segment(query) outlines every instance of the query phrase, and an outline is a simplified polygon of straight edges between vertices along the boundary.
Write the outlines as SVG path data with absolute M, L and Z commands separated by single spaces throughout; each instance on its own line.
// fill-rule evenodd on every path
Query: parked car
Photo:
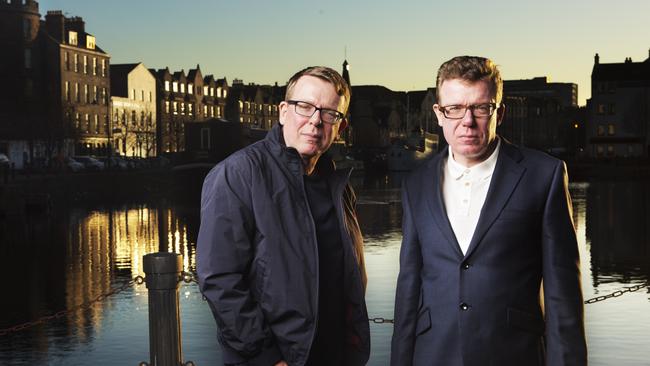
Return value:
M 83 164 L 85 169 L 91 171 L 99 171 L 104 169 L 104 163 L 92 157 L 88 156 L 74 156 L 73 159 Z
M 66 157 L 65 159 L 64 157 L 64 165 L 67 171 L 72 172 L 79 172 L 83 170 L 85 168 L 83 164 L 70 157 Z
M 129 165 L 127 161 L 122 158 L 117 156 L 112 156 L 114 157 L 107 158 L 103 158 L 102 161 L 105 165 L 105 169 L 117 170 L 124 171 L 122 170 L 127 170 L 129 169 Z

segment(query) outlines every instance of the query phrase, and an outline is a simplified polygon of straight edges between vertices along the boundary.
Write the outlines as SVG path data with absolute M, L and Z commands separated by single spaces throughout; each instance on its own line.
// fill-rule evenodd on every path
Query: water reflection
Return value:
M 650 276 L 650 192 L 647 181 L 623 181 L 611 182 L 602 181 L 590 183 L 587 196 L 587 215 L 586 238 L 590 246 L 592 279 L 594 288 L 598 288 L 601 283 L 637 283 L 647 280 Z
M 46 324 L 0 337 L 0 364 L 89 364 L 101 360 L 105 364 L 134 364 L 146 358 L 148 346 L 146 289 L 142 286 L 130 288 L 119 294 L 103 299 L 102 295 L 142 273 L 142 255 L 153 252 L 166 251 L 182 254 L 184 271 L 195 269 L 195 250 L 199 224 L 198 207 L 178 205 L 163 201 L 137 205 L 61 208 L 51 216 L 8 217 L 0 221 L 0 255 L 5 283 L 0 328 L 37 319 L 45 315 L 67 310 L 69 314 Z M 646 182 L 617 182 L 572 183 L 574 215 L 582 260 L 583 285 L 586 298 L 608 293 L 630 284 L 642 283 L 650 278 L 650 250 L 649 229 L 650 191 Z M 370 316 L 391 318 L 401 236 L 400 176 L 371 179 L 356 175 L 353 180 L 358 196 L 358 212 L 366 243 L 366 258 L 369 280 L 367 299 Z M 645 291 L 587 306 L 586 316 L 591 365 L 638 365 L 650 359 L 650 350 L 644 335 L 650 323 L 648 295 Z M 181 302 L 185 354 L 198 364 L 216 364 L 220 358 L 215 344 L 213 320 L 195 285 L 182 285 Z M 370 365 L 387 364 L 392 327 L 386 324 L 370 324 L 373 346 Z M 95 305 L 79 308 L 79 304 L 89 303 L 101 298 Z

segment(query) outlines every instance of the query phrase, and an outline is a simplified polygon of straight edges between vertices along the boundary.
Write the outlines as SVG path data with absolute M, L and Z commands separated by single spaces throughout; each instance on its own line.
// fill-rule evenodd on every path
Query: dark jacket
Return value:
M 394 334 L 392 340 L 391 365 L 504 366 L 526 365 L 581 366 L 587 363 L 577 241 L 573 224 L 566 169 L 563 162 L 540 152 L 517 147 L 502 140 L 498 158 L 483 207 L 466 255 L 461 252 L 445 210 L 442 193 L 441 179 L 448 150 L 438 155 L 410 175 L 403 184 L 403 237 L 396 297 Z M 543 282 L 544 312 L 540 301 L 540 288 Z
M 276 125 L 264 139 L 237 152 L 213 168 L 204 181 L 201 203 L 201 223 L 197 245 L 197 271 L 201 291 L 208 301 L 218 325 L 218 339 L 222 346 L 224 362 L 267 366 L 283 358 L 292 366 L 303 365 L 308 357 L 317 322 L 318 306 L 319 263 L 316 233 L 304 187 L 302 162 L 296 150 L 285 146 L 280 125 Z M 365 274 L 361 236 L 354 208 L 354 194 L 348 183 L 350 171 L 336 171 L 331 160 L 322 155 L 316 168 L 321 176 L 327 176 L 337 214 L 344 251 L 344 293 L 347 311 L 346 338 L 348 365 L 363 365 L 368 361 L 370 347 L 369 327 L 365 299 Z

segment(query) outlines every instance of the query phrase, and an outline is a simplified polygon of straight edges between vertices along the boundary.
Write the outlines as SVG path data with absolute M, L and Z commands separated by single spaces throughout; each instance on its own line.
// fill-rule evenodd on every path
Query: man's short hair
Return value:
M 328 67 L 320 66 L 311 66 L 297 72 L 289 79 L 285 95 L 285 100 L 291 99 L 293 89 L 298 80 L 303 76 L 311 76 L 319 78 L 333 85 L 338 95 L 345 99 L 344 110 L 342 111 L 345 115 L 349 106 L 351 93 L 350 87 L 343 77 L 336 71 Z
M 436 97 L 439 102 L 440 98 L 440 88 L 444 80 L 458 79 L 470 82 L 475 82 L 484 80 L 488 82 L 491 90 L 495 95 L 497 104 L 502 101 L 503 91 L 503 82 L 499 71 L 496 64 L 487 58 L 475 56 L 457 56 L 447 61 L 441 65 L 438 71 L 436 83 Z

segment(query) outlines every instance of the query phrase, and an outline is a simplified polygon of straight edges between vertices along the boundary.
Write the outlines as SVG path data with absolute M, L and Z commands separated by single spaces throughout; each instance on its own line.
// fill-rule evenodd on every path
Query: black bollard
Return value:
M 182 256 L 174 253 L 159 252 L 143 255 L 143 267 L 145 274 L 146 286 L 148 290 L 149 316 L 150 366 L 177 366 L 182 364 L 182 352 L 178 286 L 182 268 Z

